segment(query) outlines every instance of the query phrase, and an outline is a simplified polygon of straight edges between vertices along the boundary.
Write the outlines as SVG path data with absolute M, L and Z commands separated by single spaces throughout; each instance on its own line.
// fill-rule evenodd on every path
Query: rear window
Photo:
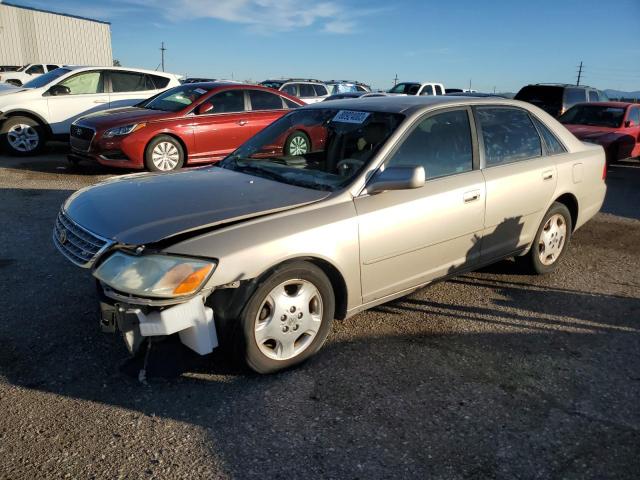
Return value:
M 561 113 L 563 98 L 563 87 L 556 86 L 534 85 L 524 86 L 515 96 L 515 99 L 530 103 L 542 109 L 553 116 L 557 116 Z
M 151 81 L 155 89 L 159 89 L 166 88 L 169 82 L 169 78 L 157 75 L 147 75 L 147 76 Z

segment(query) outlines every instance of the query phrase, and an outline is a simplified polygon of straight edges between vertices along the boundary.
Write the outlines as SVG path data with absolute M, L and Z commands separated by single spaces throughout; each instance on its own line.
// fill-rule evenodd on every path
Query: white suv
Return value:
M 28 64 L 21 67 L 17 71 L 5 72 L 0 73 L 0 81 L 18 86 L 20 86 L 44 74 L 60 67 L 58 64 Z
M 442 83 L 430 82 L 403 82 L 397 84 L 387 92 L 391 94 L 412 95 L 443 95 L 446 93 L 444 85 Z
M 94 112 L 112 108 L 131 106 L 168 88 L 180 85 L 178 77 L 168 73 L 136 69 L 109 67 L 88 67 L 66 66 L 45 74 L 25 84 L 24 88 L 0 92 L 0 144 L 10 154 L 20 156 L 35 154 L 43 147 L 47 139 L 68 139 L 70 125 L 75 119 Z
M 304 102 L 308 104 L 312 104 L 322 101 L 329 96 L 329 92 L 325 83 L 319 80 L 305 79 L 289 79 L 287 80 L 268 80 L 261 82 L 261 85 L 281 91 L 299 98 Z

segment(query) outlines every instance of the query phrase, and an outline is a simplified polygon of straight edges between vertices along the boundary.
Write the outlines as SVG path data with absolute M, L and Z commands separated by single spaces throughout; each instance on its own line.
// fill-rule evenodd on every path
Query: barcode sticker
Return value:
M 341 110 L 335 116 L 332 121 L 337 122 L 349 123 L 360 124 L 364 122 L 370 114 L 369 112 L 353 111 Z

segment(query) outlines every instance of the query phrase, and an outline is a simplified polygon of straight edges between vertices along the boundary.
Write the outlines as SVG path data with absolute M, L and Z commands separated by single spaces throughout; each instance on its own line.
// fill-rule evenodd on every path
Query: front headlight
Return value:
M 127 135 L 145 127 L 147 123 L 139 123 L 137 124 L 133 124 L 117 127 L 112 128 L 105 131 L 102 138 L 111 138 L 117 136 Z
M 148 255 L 134 256 L 120 252 L 116 252 L 100 265 L 93 274 L 99 280 L 116 290 L 144 297 L 158 297 L 162 298 L 186 296 L 197 292 L 202 286 L 216 267 L 216 262 L 165 255 Z

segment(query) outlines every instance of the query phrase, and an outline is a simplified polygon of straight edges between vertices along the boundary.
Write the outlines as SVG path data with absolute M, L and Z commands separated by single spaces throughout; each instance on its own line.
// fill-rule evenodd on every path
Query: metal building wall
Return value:
M 29 63 L 52 63 L 82 65 L 112 66 L 111 36 L 109 23 L 52 13 L 0 3 L 0 65 L 21 65 Z

